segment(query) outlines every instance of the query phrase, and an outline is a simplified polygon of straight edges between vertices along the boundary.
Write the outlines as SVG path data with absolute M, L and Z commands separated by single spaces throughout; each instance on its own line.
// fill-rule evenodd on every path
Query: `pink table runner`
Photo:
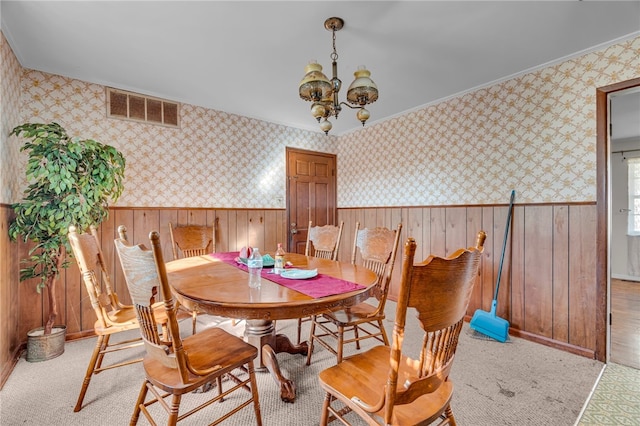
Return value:
M 265 268 L 262 272 L 262 278 L 276 283 L 314 298 L 318 298 L 345 293 L 365 288 L 364 286 L 320 273 L 315 277 L 303 280 L 299 280 L 283 278 L 276 274 L 268 274 L 269 269 Z M 235 262 L 240 252 L 225 252 L 223 253 L 213 253 L 211 256 L 224 262 L 239 268 L 248 272 L 247 266 L 241 263 Z

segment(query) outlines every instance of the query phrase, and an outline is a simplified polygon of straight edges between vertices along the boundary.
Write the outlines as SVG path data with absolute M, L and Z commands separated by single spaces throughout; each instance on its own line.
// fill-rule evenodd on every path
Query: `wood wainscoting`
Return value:
M 499 289 L 497 315 L 510 322 L 511 334 L 519 336 L 591 358 L 595 357 L 596 340 L 606 338 L 596 334 L 596 208 L 594 203 L 515 205 L 506 248 Z M 488 233 L 479 277 L 474 289 L 468 311 L 469 320 L 476 309 L 490 310 L 497 279 L 504 237 L 508 206 L 496 206 L 376 208 L 360 209 L 339 209 L 338 219 L 345 222 L 339 256 L 340 260 L 348 260 L 353 242 L 355 221 L 366 227 L 384 226 L 393 229 L 399 221 L 403 223 L 402 242 L 409 236 L 414 237 L 418 245 L 416 258 L 425 258 L 431 254 L 445 256 L 460 248 L 474 246 L 477 232 L 482 229 Z M 401 258 L 397 256 L 390 298 L 395 299 L 401 271 Z
M 10 222 L 14 219 L 13 211 L 9 205 L 0 204 L 0 390 L 8 378 L 19 356 L 22 343 L 26 340 L 26 335 L 17 333 L 16 324 L 20 321 L 19 276 L 19 254 L 17 248 L 17 243 L 10 242 L 8 231 Z
M 497 314 L 511 323 L 511 335 L 517 335 L 588 357 L 594 357 L 597 339 L 596 330 L 596 203 L 516 205 L 502 269 Z M 356 220 L 364 227 L 386 226 L 390 229 L 403 222 L 402 243 L 411 235 L 418 243 L 418 257 L 426 258 L 429 254 L 446 255 L 461 247 L 474 245 L 477 232 L 482 229 L 488 233 L 481 269 L 468 311 L 470 317 L 476 309 L 490 310 L 500 260 L 508 205 L 489 206 L 350 208 L 338 209 L 338 220 L 344 220 L 345 227 L 338 257 L 343 261 L 349 261 Z M 216 224 L 216 251 L 234 251 L 246 245 L 258 246 L 267 252 L 274 251 L 278 243 L 287 241 L 286 210 L 249 209 L 118 208 L 111 208 L 110 218 L 99 229 L 104 255 L 108 261 L 113 284 L 123 302 L 129 303 L 130 299 L 114 250 L 113 242 L 119 225 L 126 225 L 131 242 L 148 244 L 149 231 L 160 230 L 165 259 L 172 260 L 168 223 L 187 224 Z M 23 282 L 19 287 L 8 284 L 7 280 L 17 281 L 19 267 L 12 253 L 19 252 L 21 258 L 25 256 L 27 248 L 12 242 L 11 249 L 2 250 L 2 283 L 0 296 L 2 321 L 3 363 L 6 359 L 4 343 L 8 338 L 24 343 L 29 329 L 43 325 L 46 306 L 34 286 Z M 60 277 L 60 322 L 66 325 L 69 339 L 92 335 L 95 317 L 74 263 Z M 390 298 L 395 298 L 401 270 L 401 256 L 398 255 Z M 20 288 L 20 297 L 8 295 L 18 306 L 7 306 L 5 294 L 16 287 Z M 7 244 L 6 229 L 2 241 Z M 9 220 L 3 216 L 5 227 Z

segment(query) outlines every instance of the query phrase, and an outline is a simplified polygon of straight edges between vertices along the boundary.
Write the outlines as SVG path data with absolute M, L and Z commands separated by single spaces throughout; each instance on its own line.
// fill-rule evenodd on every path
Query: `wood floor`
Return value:
M 640 282 L 625 281 L 617 279 L 611 279 L 611 311 L 612 315 L 611 330 L 611 353 L 610 360 L 613 362 L 635 368 L 640 370 Z

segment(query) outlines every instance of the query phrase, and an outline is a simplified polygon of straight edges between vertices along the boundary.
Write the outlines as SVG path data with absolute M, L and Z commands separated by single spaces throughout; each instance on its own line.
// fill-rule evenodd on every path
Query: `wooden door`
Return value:
M 288 241 L 287 252 L 304 253 L 309 221 L 313 222 L 313 226 L 322 226 L 327 224 L 336 225 L 336 206 L 337 202 L 336 189 L 336 156 L 331 154 L 287 148 L 287 211 Z

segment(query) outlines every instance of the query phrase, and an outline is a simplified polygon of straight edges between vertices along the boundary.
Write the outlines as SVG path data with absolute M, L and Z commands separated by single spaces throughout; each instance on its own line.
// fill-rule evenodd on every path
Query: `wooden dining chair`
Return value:
M 173 425 L 217 401 L 221 401 L 236 391 L 249 392 L 249 398 L 240 400 L 234 397 L 228 399 L 238 404 L 211 424 L 216 424 L 253 403 L 257 424 L 262 425 L 257 385 L 254 370 L 254 361 L 258 355 L 257 348 L 237 337 L 219 328 L 209 328 L 183 339 L 180 335 L 176 314 L 176 305 L 167 277 L 159 236 L 156 231 L 150 232 L 151 251 L 140 245 L 128 246 L 125 229 L 122 225 L 119 229 L 120 238 L 115 243 L 127 284 L 132 297 L 146 351 L 143 361 L 145 378 L 137 400 L 130 424 L 136 425 L 141 412 L 151 424 L 156 424 L 149 406 L 157 403 L 167 412 L 167 425 Z M 163 339 L 154 326 L 154 314 L 151 307 L 161 293 L 167 314 L 171 340 Z M 219 391 L 203 401 L 200 394 L 192 396 L 198 402 L 188 405 L 188 411 L 180 413 L 182 399 L 197 389 L 213 383 L 218 383 Z M 223 376 L 229 377 L 226 381 L 227 389 L 223 390 Z
M 373 338 L 387 345 L 389 344 L 383 322 L 385 318 L 384 309 L 390 284 L 402 227 L 400 222 L 395 231 L 382 227 L 360 229 L 360 223 L 357 221 L 351 258 L 351 264 L 359 264 L 375 272 L 377 276 L 377 281 L 372 294 L 378 301 L 375 306 L 365 302 L 340 310 L 323 313 L 312 317 L 306 365 L 310 365 L 314 344 L 318 343 L 336 356 L 337 363 L 341 363 L 343 356 L 343 349 L 345 344 L 355 343 L 358 351 L 362 340 Z M 345 341 L 344 337 L 346 332 L 353 332 L 353 337 Z
M 307 238 L 305 246 L 305 255 L 324 259 L 337 260 L 339 247 L 344 226 L 344 222 L 341 220 L 338 226 L 331 225 L 317 226 L 313 227 L 310 220 L 308 227 Z M 297 335 L 297 344 L 299 345 L 301 341 L 302 324 L 311 320 L 311 317 L 298 318 Z
M 335 260 L 337 260 L 339 246 L 344 225 L 342 220 L 338 226 L 331 225 L 317 226 L 312 226 L 312 221 L 309 221 L 307 236 L 305 247 L 305 255 L 320 258 Z
M 169 221 L 169 227 L 172 244 L 172 252 L 174 260 L 180 258 L 204 255 L 215 252 L 215 227 L 202 225 L 174 225 Z
M 174 260 L 182 258 L 209 254 L 215 252 L 215 227 L 202 225 L 174 225 L 169 221 L 169 227 L 172 244 L 172 252 Z M 190 313 L 192 320 L 192 333 L 195 334 L 197 326 L 197 316 L 199 313 L 197 306 L 184 302 L 180 307 Z
M 90 226 L 90 233 L 78 233 L 75 226 L 70 226 L 68 236 L 71 248 L 96 317 L 94 325 L 94 331 L 97 336 L 97 341 L 91 356 L 75 407 L 74 412 L 80 411 L 89 385 L 93 376 L 103 371 L 142 361 L 141 357 L 117 363 L 102 365 L 105 355 L 119 351 L 141 347 L 142 341 L 140 337 L 111 342 L 112 335 L 139 327 L 133 305 L 125 305 L 121 303 L 116 293 L 112 288 L 110 278 L 106 268 L 105 261 L 95 226 Z M 158 314 L 155 319 L 161 325 L 166 325 L 166 315 Z M 160 308 L 157 303 L 155 307 Z
M 449 376 L 456 352 L 458 340 L 473 287 L 477 277 L 486 234 L 480 230 L 475 247 L 460 249 L 447 258 L 431 256 L 421 263 L 414 264 L 416 241 L 410 237 L 405 244 L 402 274 L 391 347 L 379 345 L 345 359 L 342 363 L 324 370 L 319 375 L 320 384 L 326 393 L 321 414 L 320 426 L 339 418 L 347 426 L 345 415 L 352 412 L 362 418 L 368 425 L 427 425 L 439 420 L 439 424 L 456 424 L 450 404 L 454 388 Z M 417 318 L 424 333 L 422 341 L 416 340 L 420 353 L 415 359 L 403 352 L 403 341 L 408 307 L 417 310 Z

